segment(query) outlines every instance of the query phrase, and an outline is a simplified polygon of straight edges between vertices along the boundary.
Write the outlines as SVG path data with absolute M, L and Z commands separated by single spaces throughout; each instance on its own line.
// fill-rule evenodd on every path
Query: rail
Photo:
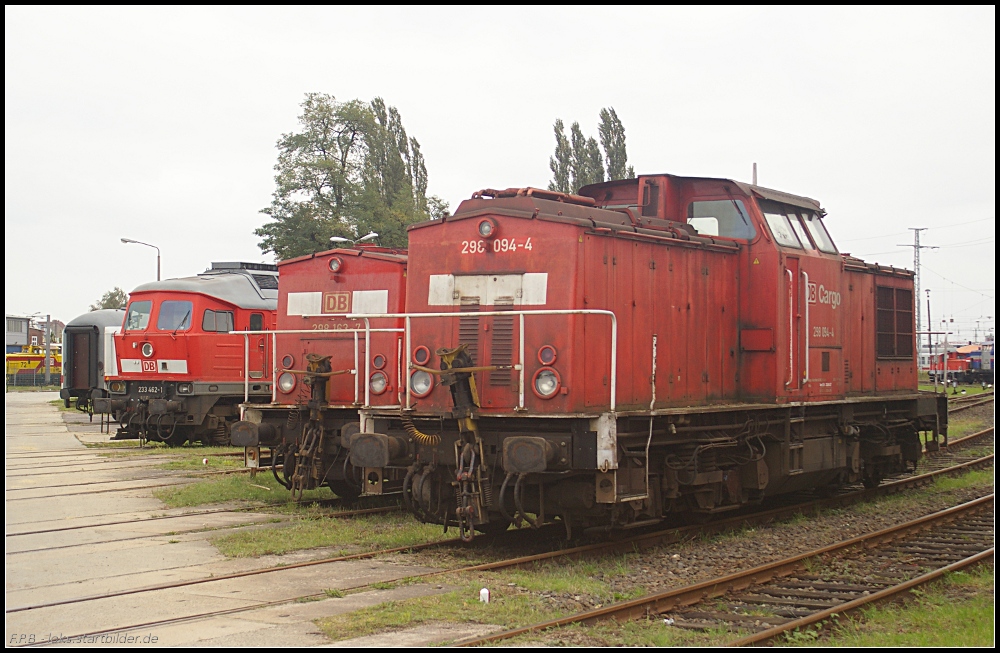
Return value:
M 334 317 L 351 320 L 364 320 L 365 327 L 337 330 L 336 333 L 354 333 L 355 345 L 354 368 L 350 371 L 355 377 L 355 404 L 360 398 L 357 380 L 359 367 L 359 334 L 363 332 L 365 339 L 365 380 L 371 375 L 370 345 L 371 333 L 384 332 L 404 333 L 405 346 L 398 359 L 405 353 L 408 360 L 412 345 L 411 336 L 413 319 L 453 319 L 457 318 L 502 316 L 507 317 L 517 316 L 519 321 L 518 363 L 511 366 L 518 374 L 518 410 L 525 410 L 525 317 L 564 315 L 584 315 L 607 316 L 611 319 L 610 386 L 610 411 L 616 410 L 617 378 L 617 317 L 612 311 L 600 309 L 553 309 L 549 310 L 507 311 L 484 311 L 472 313 L 451 312 L 417 313 L 359 314 L 336 315 L 324 314 L 301 316 L 305 318 Z M 271 335 L 273 355 L 272 402 L 276 403 L 278 369 L 277 334 L 317 334 L 316 330 L 305 330 L 235 331 L 230 333 L 244 336 L 244 356 L 245 360 L 244 381 L 244 404 L 249 402 L 249 361 L 250 335 Z M 412 388 L 410 372 L 418 366 L 411 361 L 407 365 L 405 403 L 400 406 L 410 411 L 412 404 Z M 372 329 L 370 322 L 374 319 L 403 319 L 404 327 Z M 366 381 L 364 407 L 371 407 L 370 386 Z
M 335 333 L 337 334 L 352 333 L 354 346 L 354 367 L 348 372 L 355 377 L 355 404 L 359 403 L 360 397 L 360 390 L 357 380 L 360 352 L 359 343 L 359 334 L 363 332 L 365 336 L 365 352 L 370 351 L 370 339 L 372 333 L 400 333 L 404 330 L 400 328 L 371 328 L 370 323 L 366 317 L 364 328 L 338 329 L 334 331 L 319 331 L 312 329 L 301 329 L 258 331 L 234 331 L 229 333 L 244 336 L 244 404 L 249 403 L 249 359 L 250 337 L 254 335 L 270 335 L 272 348 L 272 403 L 277 403 L 277 381 L 279 372 L 277 350 L 277 335 L 311 334 L 315 337 L 321 334 Z M 370 387 L 366 382 L 365 387 L 365 406 L 370 405 Z M 365 366 L 365 378 L 370 377 L 370 361 L 366 355 Z M 241 406 L 241 420 L 243 411 Z

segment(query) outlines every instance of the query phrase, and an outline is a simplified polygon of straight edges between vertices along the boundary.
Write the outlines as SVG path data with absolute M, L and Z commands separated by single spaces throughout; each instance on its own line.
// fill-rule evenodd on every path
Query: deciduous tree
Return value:
M 105 292 L 95 304 L 90 305 L 90 311 L 106 309 L 123 309 L 127 306 L 128 297 L 127 293 L 119 287 L 115 287 L 111 290 Z
M 406 225 L 429 218 L 426 165 L 417 140 L 407 135 L 398 110 L 376 97 L 370 104 L 358 101 L 340 102 L 328 94 L 309 93 L 303 103 L 299 131 L 282 135 L 277 144 L 276 185 L 270 206 L 261 211 L 272 219 L 254 232 L 261 237 L 260 248 L 284 259 L 328 249 L 330 236 L 340 236 L 353 239 L 374 231 L 380 235 L 380 242 L 387 246 L 406 247 Z M 437 203 L 447 207 L 439 198 L 433 198 Z

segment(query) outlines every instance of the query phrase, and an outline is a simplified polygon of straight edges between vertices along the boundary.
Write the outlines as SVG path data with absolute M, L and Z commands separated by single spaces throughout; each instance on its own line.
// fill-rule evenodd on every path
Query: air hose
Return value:
M 402 415 L 401 419 L 404 429 L 411 438 L 416 442 L 422 445 L 435 446 L 441 443 L 441 439 L 440 435 L 434 434 L 425 434 L 417 429 L 410 418 Z

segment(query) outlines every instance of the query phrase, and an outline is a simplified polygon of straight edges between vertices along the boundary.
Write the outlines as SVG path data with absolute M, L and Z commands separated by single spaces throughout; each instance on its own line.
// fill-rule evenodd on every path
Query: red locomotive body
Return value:
M 347 314 L 372 315 L 403 312 L 405 298 L 406 254 L 382 247 L 362 246 L 355 248 L 333 250 L 280 262 L 276 347 L 278 367 L 277 388 L 272 403 L 247 403 L 244 418 L 233 430 L 232 444 L 249 447 L 272 446 L 272 464 L 277 480 L 296 493 L 328 484 L 340 496 L 358 495 L 364 482 L 380 493 L 399 488 L 401 475 L 391 473 L 386 478 L 380 465 L 371 465 L 372 469 L 354 469 L 347 463 L 353 439 L 358 433 L 358 410 L 360 406 L 399 407 L 404 376 L 400 363 L 403 332 L 401 319 L 377 318 L 348 319 Z M 276 473 L 279 462 L 283 465 L 282 478 Z
M 403 495 L 424 520 L 459 523 L 464 536 L 522 518 L 534 524 L 559 516 L 568 526 L 624 526 L 658 520 L 672 512 L 716 513 L 761 500 L 767 495 L 862 480 L 870 484 L 917 461 L 922 431 L 935 441 L 947 432 L 945 404 L 917 392 L 912 272 L 869 265 L 838 252 L 823 225 L 820 204 L 814 200 L 728 180 L 660 175 L 587 186 L 574 196 L 526 188 L 478 192 L 447 219 L 411 226 L 407 299 L 410 380 L 403 415 L 373 409 L 362 410 L 362 431 L 381 434 L 382 456 L 401 466 L 412 455 Z
M 264 398 L 271 396 L 272 358 L 271 340 L 263 335 L 244 336 L 233 331 L 262 331 L 274 328 L 277 299 L 277 269 L 274 265 L 251 263 L 213 263 L 209 270 L 196 276 L 142 284 L 131 293 L 122 331 L 114 336 L 118 374 L 107 379 L 109 397 L 95 401 L 95 411 L 113 415 L 122 425 L 116 438 L 143 437 L 179 444 L 191 439 L 214 444 L 229 444 L 228 426 L 239 417 L 238 406 L 246 393 Z

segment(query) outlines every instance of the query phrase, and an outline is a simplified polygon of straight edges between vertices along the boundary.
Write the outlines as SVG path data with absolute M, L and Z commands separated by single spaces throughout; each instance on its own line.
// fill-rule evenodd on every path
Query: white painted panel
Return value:
M 448 274 L 444 275 L 430 275 L 429 280 L 428 306 L 452 306 L 455 302 L 454 297 L 454 290 L 455 276 Z
M 114 335 L 120 331 L 120 328 L 106 328 L 104 334 L 104 346 L 103 350 L 104 358 L 104 376 L 118 376 L 119 372 L 118 368 Z
M 369 290 L 365 291 L 353 291 L 352 302 L 352 313 L 359 314 L 384 314 L 388 312 L 388 290 Z
M 527 273 L 523 275 L 521 305 L 544 305 L 547 301 L 547 273 Z
M 142 359 L 121 359 L 121 373 L 142 373 Z
M 499 298 L 512 299 L 515 306 L 529 305 L 534 306 L 545 305 L 547 300 L 547 273 L 528 273 L 521 275 L 516 274 L 500 275 L 430 275 L 428 306 L 455 306 L 460 305 L 462 297 L 478 297 L 482 306 L 494 306 Z
M 290 316 L 319 315 L 322 311 L 322 292 L 297 292 L 288 294 L 287 307 L 286 315 Z
M 184 374 L 188 373 L 187 361 L 183 360 L 161 359 L 157 361 L 157 370 L 161 373 Z
M 519 305 L 521 302 L 521 297 L 522 275 L 519 274 L 515 275 L 485 275 L 486 289 L 485 297 L 481 300 L 481 304 L 492 306 L 496 304 L 498 299 L 504 299 L 505 304 Z
M 597 432 L 597 458 L 598 468 L 602 471 L 618 468 L 617 457 L 617 421 L 614 413 L 602 413 L 600 417 L 590 420 L 590 428 Z
M 472 298 L 479 298 L 480 305 L 486 305 L 487 283 L 486 276 L 482 275 L 467 276 L 464 275 L 455 277 L 455 288 L 452 301 L 453 305 L 461 305 L 461 297 Z

